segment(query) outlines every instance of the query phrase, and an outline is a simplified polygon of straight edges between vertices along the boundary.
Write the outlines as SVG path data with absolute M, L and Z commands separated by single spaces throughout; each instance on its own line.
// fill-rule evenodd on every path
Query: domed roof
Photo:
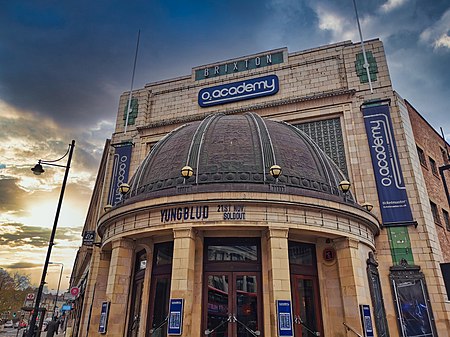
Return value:
M 336 166 L 304 132 L 287 123 L 265 119 L 254 113 L 247 113 L 243 115 L 232 115 L 216 114 L 208 116 L 202 121 L 189 123 L 174 130 L 161 139 L 151 150 L 130 181 L 131 188 L 125 199 L 139 200 L 163 196 L 205 192 L 230 191 L 269 192 L 315 196 L 321 198 L 337 200 L 338 196 L 342 197 L 338 187 L 339 182 L 346 179 Z M 277 180 L 270 175 L 269 170 L 272 165 L 279 165 L 282 169 L 282 174 Z M 181 169 L 185 166 L 190 166 L 195 174 L 186 179 L 181 176 Z

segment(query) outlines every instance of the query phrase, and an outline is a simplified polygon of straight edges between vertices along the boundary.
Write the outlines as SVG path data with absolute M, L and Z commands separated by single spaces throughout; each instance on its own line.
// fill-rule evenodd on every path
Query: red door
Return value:
M 210 272 L 205 275 L 205 311 L 204 316 L 205 326 L 205 335 L 215 337 L 253 337 L 258 331 L 262 330 L 262 312 L 260 276 L 260 272 Z
M 295 337 L 300 337 L 323 336 L 319 298 L 318 284 L 316 276 L 302 275 L 291 275 L 293 300 L 294 329 L 295 333 Z

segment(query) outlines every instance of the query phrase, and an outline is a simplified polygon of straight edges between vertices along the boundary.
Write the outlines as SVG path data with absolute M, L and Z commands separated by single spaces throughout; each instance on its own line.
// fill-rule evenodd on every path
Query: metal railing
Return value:
M 352 331 L 355 335 L 359 337 L 363 337 L 362 335 L 358 333 L 355 329 L 348 325 L 347 323 L 343 322 L 343 325 L 346 327 L 347 331 Z

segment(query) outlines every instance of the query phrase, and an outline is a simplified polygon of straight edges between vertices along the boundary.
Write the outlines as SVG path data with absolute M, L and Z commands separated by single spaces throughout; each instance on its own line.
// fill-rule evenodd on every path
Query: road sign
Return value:
M 29 301 L 33 301 L 35 298 L 35 294 L 33 293 L 28 293 L 26 296 L 26 300 Z
M 71 295 L 75 296 L 75 297 L 79 294 L 79 290 L 80 291 L 78 287 L 72 287 L 70 290 Z

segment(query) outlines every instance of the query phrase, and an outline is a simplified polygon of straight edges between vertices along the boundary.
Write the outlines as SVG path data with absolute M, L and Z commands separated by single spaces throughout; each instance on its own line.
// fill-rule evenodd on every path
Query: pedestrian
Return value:
M 47 333 L 46 337 L 54 337 L 55 333 L 59 332 L 58 331 L 59 323 L 56 316 L 54 316 L 52 320 L 48 323 L 47 329 Z

